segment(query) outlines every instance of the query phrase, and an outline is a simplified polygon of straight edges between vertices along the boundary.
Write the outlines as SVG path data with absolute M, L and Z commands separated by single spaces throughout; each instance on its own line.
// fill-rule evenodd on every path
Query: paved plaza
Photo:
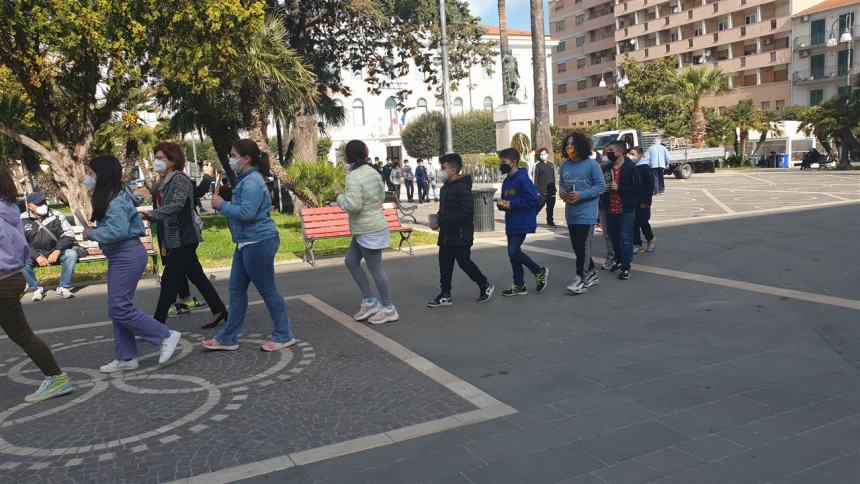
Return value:
M 24 302 L 27 316 L 79 387 L 74 394 L 33 406 L 20 403 L 40 377 L 31 362 L 4 336 L 0 345 L 0 482 L 244 482 L 647 483 L 860 483 L 860 172 L 738 172 L 667 180 L 666 193 L 655 199 L 657 251 L 635 258 L 630 281 L 620 281 L 601 271 L 601 283 L 582 296 L 565 295 L 575 262 L 565 230 L 541 230 L 526 242 L 525 250 L 551 270 L 548 290 L 528 296 L 474 304 L 477 290 L 463 274 L 455 271 L 453 307 L 429 309 L 423 305 L 439 291 L 435 247 L 419 248 L 414 256 L 390 252 L 384 257 L 402 321 L 371 328 L 349 320 L 359 302 L 354 285 L 340 259 L 322 260 L 314 269 L 300 262 L 281 265 L 278 276 L 300 344 L 273 355 L 257 349 L 271 325 L 255 291 L 239 352 L 208 354 L 199 348 L 206 312 L 168 321 L 184 335 L 177 358 L 159 368 L 150 353 L 138 370 L 118 377 L 97 374 L 97 367 L 113 358 L 104 285 L 85 286 L 68 302 L 50 295 L 41 303 Z M 472 254 L 499 291 L 511 281 L 502 231 L 481 235 Z M 138 291 L 138 305 L 153 309 L 159 292 L 152 279 L 144 279 Z M 226 296 L 227 271 L 211 273 L 217 289 Z M 601 255 L 603 240 L 597 236 L 594 252 Z

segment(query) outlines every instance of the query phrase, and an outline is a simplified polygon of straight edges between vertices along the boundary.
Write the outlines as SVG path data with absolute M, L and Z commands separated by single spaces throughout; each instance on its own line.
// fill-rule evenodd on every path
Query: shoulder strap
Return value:
M 35 222 L 38 227 L 38 231 L 44 231 L 54 242 L 58 241 L 57 237 L 48 229 L 38 220 L 38 219 L 35 218 L 31 219 Z

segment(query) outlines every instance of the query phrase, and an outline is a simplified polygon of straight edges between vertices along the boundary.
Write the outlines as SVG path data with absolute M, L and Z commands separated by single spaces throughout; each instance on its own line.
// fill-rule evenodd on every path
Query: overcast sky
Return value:
M 508 27 L 514 29 L 530 30 L 530 0 L 507 0 L 506 4 L 507 8 L 507 15 Z M 467 0 L 472 10 L 472 14 L 481 18 L 481 23 L 496 26 L 498 25 L 498 4 L 497 0 Z M 549 18 L 548 13 L 547 0 L 544 0 L 544 9 L 545 19 Z M 548 29 L 548 21 L 545 20 L 545 27 Z

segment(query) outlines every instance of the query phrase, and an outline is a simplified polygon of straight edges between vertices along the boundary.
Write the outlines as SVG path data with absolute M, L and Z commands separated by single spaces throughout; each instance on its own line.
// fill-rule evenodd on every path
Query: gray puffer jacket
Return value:
M 188 176 L 181 172 L 171 172 L 162 182 L 155 197 L 159 199 L 157 206 L 151 213 L 153 219 L 157 220 L 157 227 L 159 244 L 168 249 L 173 249 L 190 245 L 198 244 L 203 240 L 196 223 L 193 200 L 194 192 L 194 185 Z

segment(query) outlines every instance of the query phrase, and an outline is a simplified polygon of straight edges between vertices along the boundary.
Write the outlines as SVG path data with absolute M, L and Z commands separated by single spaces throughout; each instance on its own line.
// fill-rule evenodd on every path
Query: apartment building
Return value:
M 852 82 L 860 76 L 860 64 L 857 60 L 857 49 L 860 45 L 860 29 L 856 20 L 860 15 L 860 0 L 827 0 L 792 16 L 793 55 L 791 68 L 792 96 L 792 105 L 816 105 L 836 95 L 850 90 Z
M 738 89 L 733 94 L 705 100 L 705 104 L 723 111 L 745 98 L 753 99 L 760 107 L 768 109 L 785 107 L 791 103 L 791 82 L 789 74 L 792 57 L 792 16 L 815 4 L 816 0 L 612 0 L 616 62 L 626 57 L 642 62 L 668 57 L 675 59 L 679 70 L 691 66 L 718 66 L 731 75 L 731 84 Z M 593 121 L 611 118 L 615 111 L 612 98 L 605 99 L 612 116 L 591 116 L 589 102 L 581 111 L 577 101 L 571 109 L 572 96 L 556 95 L 556 103 L 559 108 L 564 104 L 569 124 L 586 125 Z M 561 1 L 566 5 L 560 11 L 550 6 L 551 34 L 559 40 L 582 34 L 561 32 L 553 24 L 564 17 L 569 0 L 555 0 L 556 8 Z M 556 52 L 553 59 L 557 69 L 564 58 L 561 53 Z M 574 3 L 571 15 L 590 0 L 580 0 L 579 4 Z M 588 65 L 581 75 L 594 76 Z M 607 76 L 606 82 L 610 87 L 616 79 Z M 586 44 L 583 55 L 588 56 L 591 52 Z M 578 73 L 570 73 L 567 78 L 573 78 Z
M 614 7 L 615 0 L 551 0 L 549 4 L 550 22 L 550 36 L 558 43 L 552 53 L 552 63 L 554 78 L 552 85 L 554 97 L 553 110 L 557 124 L 564 125 L 601 123 L 615 117 L 615 103 L 605 87 L 599 86 L 602 77 L 610 86 L 614 81 L 616 52 Z

